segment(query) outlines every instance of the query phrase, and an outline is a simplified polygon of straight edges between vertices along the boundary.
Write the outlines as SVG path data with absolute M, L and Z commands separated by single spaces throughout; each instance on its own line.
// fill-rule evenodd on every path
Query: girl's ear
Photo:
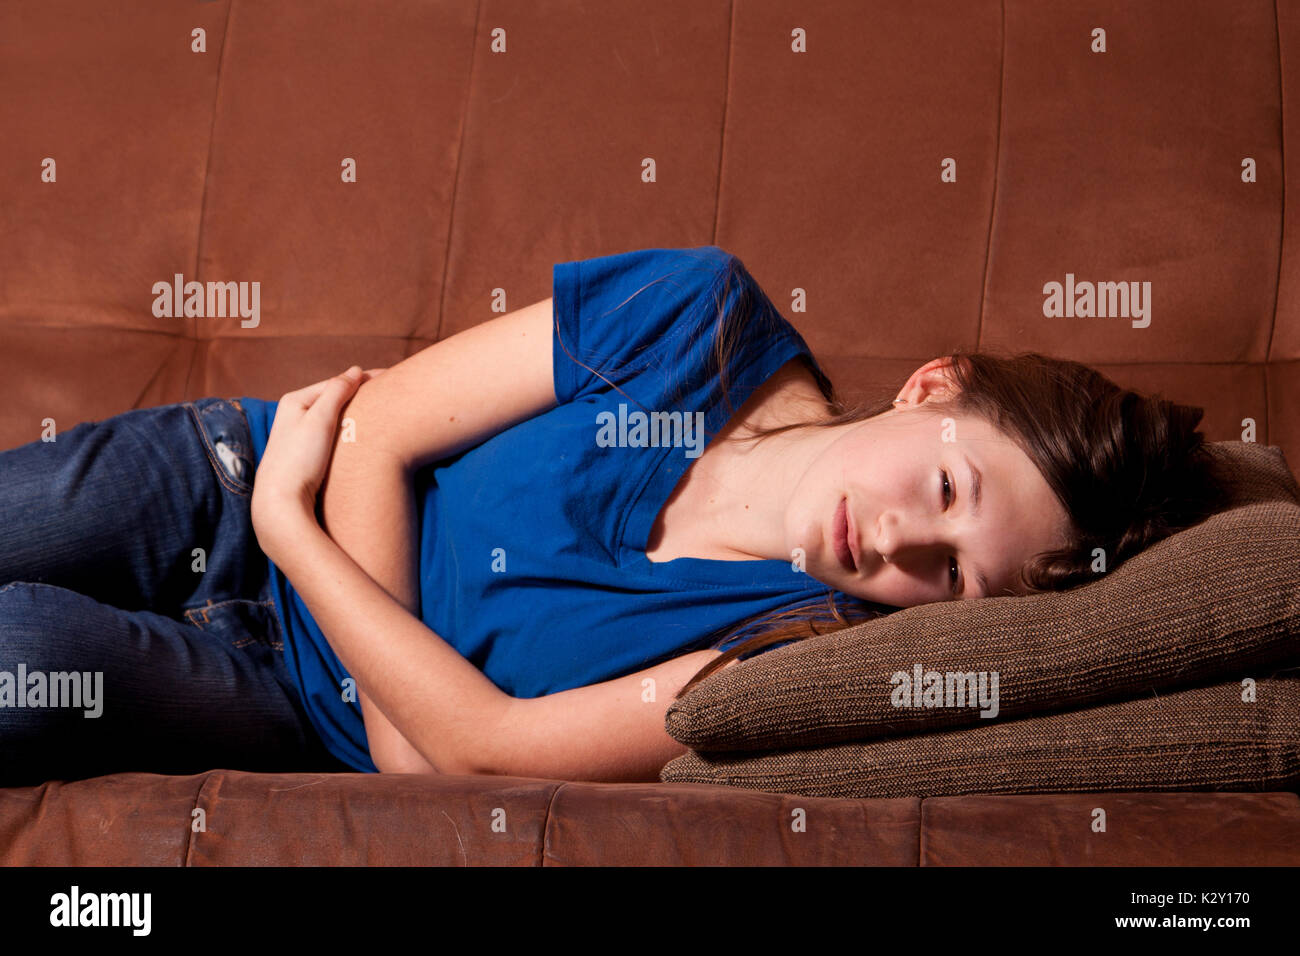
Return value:
M 924 400 L 943 401 L 952 397 L 954 389 L 951 377 L 953 359 L 948 356 L 940 356 L 929 361 L 912 373 L 897 397 L 910 406 L 920 405 Z

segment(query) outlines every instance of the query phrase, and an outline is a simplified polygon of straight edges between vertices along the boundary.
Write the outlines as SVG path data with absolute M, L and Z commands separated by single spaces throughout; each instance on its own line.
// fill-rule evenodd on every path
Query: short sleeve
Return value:
M 738 260 L 717 246 L 674 249 L 641 249 L 602 257 L 554 264 L 553 273 L 553 370 L 556 399 L 562 405 L 614 383 L 619 384 L 648 367 L 680 336 L 690 334 L 720 306 L 720 288 L 724 277 Z

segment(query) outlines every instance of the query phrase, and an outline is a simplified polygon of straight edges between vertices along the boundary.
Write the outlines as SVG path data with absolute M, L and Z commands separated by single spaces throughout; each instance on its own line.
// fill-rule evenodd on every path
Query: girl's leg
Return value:
M 153 611 L 179 617 L 186 606 L 212 599 L 256 596 L 266 575 L 265 558 L 257 546 L 249 517 L 253 464 L 247 424 L 234 401 L 206 397 L 196 401 L 130 411 L 99 421 L 80 424 L 57 435 L 53 442 L 36 441 L 0 453 L 0 586 L 15 581 L 46 583 L 77 591 L 120 609 Z
M 278 622 L 268 601 L 234 599 L 192 611 L 183 623 L 149 611 L 123 611 L 73 591 L 48 584 L 19 582 L 0 587 L 0 786 L 29 785 L 52 779 L 76 779 L 118 772 L 194 773 L 216 768 L 271 771 L 350 770 L 326 753 L 286 680 Z
M 18 773 L 27 780 L 86 776 L 134 769 L 188 773 L 222 766 L 252 769 L 349 769 L 325 753 L 283 664 L 283 639 L 272 601 L 266 558 L 255 541 L 249 511 L 254 471 L 248 425 L 235 400 L 206 399 L 134 411 L 74 427 L 49 444 L 35 442 L 0 454 L 0 778 Z M 84 691 L 102 680 L 103 714 L 83 717 L 86 708 L 18 707 L 20 667 L 23 673 L 78 675 Z M 7 679 L 13 703 L 5 705 Z

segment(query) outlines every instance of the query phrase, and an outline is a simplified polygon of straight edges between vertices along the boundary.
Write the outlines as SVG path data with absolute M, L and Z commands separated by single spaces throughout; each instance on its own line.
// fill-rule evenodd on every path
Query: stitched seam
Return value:
M 235 0 L 231 0 L 227 10 L 227 16 L 223 29 L 221 49 L 219 53 L 214 89 L 213 109 L 209 132 L 209 139 L 200 204 L 197 229 L 194 273 L 195 281 L 201 281 L 202 243 L 206 204 L 211 173 L 212 157 L 225 55 L 230 38 L 230 23 Z M 189 326 L 190 338 L 198 339 L 198 318 L 194 317 Z M 189 380 L 188 376 L 184 387 L 188 390 Z
M 218 608 L 232 604 L 244 604 L 260 606 L 269 608 L 273 603 L 271 600 L 261 601 L 253 599 L 235 598 L 217 602 L 209 601 L 201 606 L 195 606 L 189 610 L 203 611 Z
M 191 858 L 194 834 L 193 825 L 194 815 L 193 810 L 198 809 L 213 773 L 209 771 L 205 776 L 195 796 L 191 812 L 186 824 L 187 836 L 182 858 L 182 865 L 187 867 L 191 866 Z M 206 810 L 204 815 L 206 821 Z
M 1270 404 L 1271 397 L 1269 375 L 1272 344 L 1278 320 L 1278 305 L 1280 296 L 1286 237 L 1285 225 L 1286 191 L 1287 182 L 1285 160 L 1285 108 L 1280 20 L 1276 0 L 1274 6 L 1277 41 L 1279 77 L 1279 145 L 1282 187 L 1278 271 L 1276 283 L 1273 316 L 1263 356 L 1265 427 L 1265 442 L 1271 444 L 1272 422 Z
M 1273 316 L 1263 356 L 1266 374 L 1276 325 L 1286 237 L 1285 226 L 1286 193 L 1285 138 L 1285 112 L 1282 53 L 1280 34 L 1280 21 L 1275 0 L 1274 4 L 1275 18 L 1275 27 L 1278 41 L 1279 95 L 1279 148 L 1282 173 L 1281 182 L 1282 186 L 1278 270 L 1275 294 Z
M 553 803 L 560 790 L 566 786 L 566 783 L 561 783 L 554 788 L 547 805 L 543 821 L 542 838 L 539 848 L 539 853 L 538 866 L 545 866 L 545 860 L 546 850 L 549 839 L 549 830 Z
M 1006 28 L 1005 0 L 1000 4 L 1001 20 L 1001 51 L 999 75 L 999 100 L 996 114 L 997 124 L 993 169 L 993 183 L 988 231 L 986 238 L 986 259 L 977 319 L 976 348 L 980 347 L 984 314 L 986 309 L 989 274 L 991 266 L 991 256 L 992 238 L 996 213 L 996 202 L 1000 156 L 1002 116 L 1005 100 Z
M 924 866 L 925 855 L 925 833 L 927 806 L 927 800 L 923 797 L 919 803 L 918 812 L 918 836 L 916 866 Z
M 201 419 L 193 402 L 187 402 L 186 406 L 191 415 L 208 458 L 215 471 L 216 476 L 222 485 L 233 491 L 235 490 L 230 483 L 229 477 L 220 466 L 215 456 L 215 450 L 208 438 Z
M 243 419 L 244 428 L 249 431 L 249 442 L 246 443 L 236 436 L 229 436 L 229 440 L 224 442 L 231 451 L 252 463 L 255 457 L 251 433 L 244 410 L 235 399 L 217 399 L 200 413 L 197 408 L 197 401 L 195 411 L 200 421 L 204 421 L 207 413 L 223 404 L 236 408 Z M 237 478 L 226 472 L 227 476 L 232 478 L 237 484 L 243 484 L 252 487 L 252 482 Z M 215 444 L 212 449 L 215 453 Z
M 730 93 L 731 64 L 734 46 L 734 21 L 735 5 L 734 0 L 729 7 L 728 38 L 727 60 L 724 77 L 722 115 L 718 163 L 718 173 L 715 183 L 715 213 L 713 227 L 712 244 L 717 245 L 721 203 L 721 185 L 724 168 L 726 125 Z
M 454 220 L 456 209 L 456 201 L 464 147 L 468 132 L 470 108 L 473 99 L 474 67 L 476 62 L 482 3 L 480 0 L 476 6 L 476 13 L 472 36 L 471 60 L 462 112 L 462 117 L 448 218 L 448 226 L 445 249 L 442 277 L 435 328 L 435 341 L 441 338 L 444 312 L 449 282 L 449 269 L 452 246 L 454 238 Z M 408 340 L 414 340 L 414 335 L 407 335 Z
M 185 617 L 196 626 L 212 623 L 210 615 L 213 610 L 236 604 L 241 604 L 253 607 L 259 607 L 271 612 L 271 616 L 274 620 L 274 610 L 272 606 L 273 601 L 261 601 L 235 598 L 217 602 L 209 602 L 203 606 L 183 609 Z M 273 639 L 280 636 L 278 632 L 278 621 L 276 621 L 276 634 L 268 636 Z M 197 616 L 201 614 L 201 623 Z
M 189 410 L 197 428 L 199 436 L 204 446 L 208 458 L 218 479 L 225 488 L 242 497 L 251 497 L 252 486 L 240 487 L 226 472 L 217 455 L 213 446 L 209 440 L 198 413 L 193 402 L 187 402 L 186 406 Z
M 278 619 L 271 600 L 263 601 L 236 598 L 214 603 L 210 601 L 202 607 L 184 609 L 184 616 L 191 625 L 201 630 L 212 623 L 210 615 L 213 610 L 233 604 L 242 604 L 254 607 L 261 607 L 269 611 L 269 617 L 272 622 L 270 630 L 262 636 L 253 634 L 229 640 L 230 645 L 237 650 L 253 645 L 268 647 L 276 651 L 283 652 L 284 645 Z

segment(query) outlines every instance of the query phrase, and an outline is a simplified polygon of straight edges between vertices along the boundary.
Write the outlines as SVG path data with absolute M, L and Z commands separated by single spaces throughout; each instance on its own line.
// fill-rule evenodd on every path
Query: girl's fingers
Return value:
M 304 422 L 314 422 L 324 428 L 327 423 L 331 429 L 337 426 L 338 418 L 343 406 L 351 399 L 362 380 L 361 370 L 356 366 L 352 366 L 348 371 L 325 382 L 324 388 L 303 415 Z
M 304 412 L 313 405 L 322 394 L 333 384 L 337 383 L 337 387 L 345 387 L 349 393 L 352 388 L 359 380 L 359 368 L 354 365 L 341 375 L 332 377 L 284 394 L 280 400 L 280 405 L 287 405 L 300 411 Z M 350 379 L 346 377 L 350 372 L 354 376 Z

